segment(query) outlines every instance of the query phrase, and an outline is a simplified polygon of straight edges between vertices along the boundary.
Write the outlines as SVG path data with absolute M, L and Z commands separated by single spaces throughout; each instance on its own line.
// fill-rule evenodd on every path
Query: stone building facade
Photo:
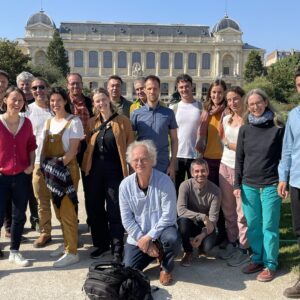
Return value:
M 166 25 L 160 24 L 81 22 L 62 22 L 58 29 L 53 21 L 43 10 L 29 17 L 25 29 L 25 37 L 20 41 L 20 45 L 32 58 L 34 64 L 44 64 L 46 60 L 46 50 L 54 30 L 58 30 L 63 40 L 69 60 L 69 64 L 72 72 L 78 72 L 82 75 L 85 86 L 91 87 L 105 86 L 108 78 L 111 74 L 116 74 L 122 77 L 124 84 L 122 94 L 130 100 L 134 95 L 133 82 L 136 76 L 154 74 L 160 77 L 162 82 L 161 89 L 162 98 L 169 98 L 175 90 L 175 79 L 178 74 L 187 73 L 194 77 L 194 92 L 196 99 L 204 96 L 211 82 L 218 77 L 223 79 L 230 85 L 242 85 L 244 66 L 250 51 L 254 49 L 260 52 L 263 58 L 264 50 L 250 45 L 242 41 L 242 32 L 238 23 L 227 16 L 223 18 L 210 30 L 210 26 L 175 24 Z

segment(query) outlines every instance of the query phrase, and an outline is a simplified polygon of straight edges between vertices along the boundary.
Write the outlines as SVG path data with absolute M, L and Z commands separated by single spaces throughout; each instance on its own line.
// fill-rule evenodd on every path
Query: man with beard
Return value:
M 110 98 L 111 102 L 112 102 L 115 108 L 117 113 L 121 115 L 124 115 L 129 118 L 130 116 L 130 107 L 133 103 L 124 98 L 121 94 L 121 88 L 123 83 L 122 79 L 118 76 L 117 75 L 113 75 L 109 77 L 107 84 L 107 88 Z
M 181 261 L 181 265 L 186 267 L 191 266 L 193 255 L 193 248 L 200 249 L 205 253 L 209 251 L 216 244 L 216 230 L 215 230 L 218 219 L 221 200 L 220 193 L 220 189 L 212 182 L 208 180 L 209 170 L 207 162 L 205 160 L 198 158 L 191 163 L 191 172 L 192 178 L 185 181 L 180 185 L 177 206 L 178 220 L 179 230 L 181 234 L 183 247 L 185 253 Z

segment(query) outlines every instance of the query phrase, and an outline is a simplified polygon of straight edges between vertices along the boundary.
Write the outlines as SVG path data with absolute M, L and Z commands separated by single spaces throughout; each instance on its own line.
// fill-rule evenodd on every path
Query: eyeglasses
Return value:
M 139 164 L 144 164 L 148 162 L 149 160 L 149 158 L 138 158 L 140 159 L 135 159 L 131 161 L 135 164 L 141 163 Z
M 46 88 L 46 87 L 42 85 L 37 85 L 39 86 L 32 86 L 31 89 L 35 91 L 38 89 L 43 90 Z

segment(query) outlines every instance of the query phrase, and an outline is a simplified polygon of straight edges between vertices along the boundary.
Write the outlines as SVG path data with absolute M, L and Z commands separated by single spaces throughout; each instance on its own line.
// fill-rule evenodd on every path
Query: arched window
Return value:
M 234 63 L 233 59 L 231 55 L 226 55 L 223 57 L 222 64 L 222 72 L 224 76 L 228 75 L 232 76 L 233 74 L 233 67 Z
M 132 64 L 135 63 L 140 63 L 141 65 L 141 53 L 139 52 L 133 52 L 132 55 Z
M 122 51 L 121 51 L 119 52 L 118 53 L 118 68 L 127 68 L 127 56 L 126 52 Z
M 160 69 L 168 69 L 169 67 L 169 54 L 166 52 L 162 52 L 160 55 Z
M 202 69 L 210 69 L 210 65 L 211 55 L 208 53 L 203 53 L 202 58 Z
M 189 70 L 193 70 L 197 68 L 197 57 L 196 53 L 189 53 L 188 56 L 188 68 Z
M 146 57 L 146 68 L 149 69 L 154 69 L 155 67 L 155 53 L 151 52 L 147 52 Z
M 79 50 L 76 50 L 74 53 L 74 67 L 83 67 L 83 51 Z
M 176 54 L 175 52 L 174 61 L 174 69 L 183 69 L 183 54 L 179 52 L 177 52 Z
M 96 51 L 90 51 L 89 54 L 89 67 L 92 68 L 97 68 L 98 66 L 98 52 Z

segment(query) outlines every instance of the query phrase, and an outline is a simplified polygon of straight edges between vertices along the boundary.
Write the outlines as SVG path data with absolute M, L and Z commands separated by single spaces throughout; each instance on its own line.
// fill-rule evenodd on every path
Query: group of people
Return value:
M 10 236 L 11 240 L 9 260 L 21 266 L 29 266 L 29 261 L 19 252 L 28 200 L 38 203 L 38 216 L 31 217 L 38 225 L 40 234 L 33 247 L 45 247 L 51 240 L 51 201 L 62 228 L 64 243 L 50 255 L 59 258 L 53 266 L 59 268 L 78 262 L 78 203 L 77 190 L 80 176 L 83 184 L 87 220 L 95 250 L 90 254 L 91 258 L 98 258 L 110 249 L 114 260 L 142 270 L 155 258 L 160 264 L 160 282 L 164 285 L 171 285 L 174 259 L 183 247 L 184 253 L 180 265 L 187 267 L 192 264 L 194 253 L 206 253 L 217 244 L 222 250 L 219 257 L 226 260 L 229 266 L 236 267 L 243 264 L 242 272 L 246 274 L 258 272 L 257 280 L 265 282 L 273 279 L 278 266 L 279 230 L 281 199 L 287 197 L 290 183 L 294 230 L 300 240 L 298 215 L 299 197 L 298 163 L 300 137 L 298 130 L 299 106 L 291 111 L 285 127 L 266 94 L 262 89 L 253 89 L 246 94 L 242 88 L 237 86 L 227 88 L 226 82 L 218 78 L 211 85 L 203 102 L 197 101 L 193 95 L 193 79 L 187 74 L 181 74 L 176 79 L 176 88 L 182 100 L 168 107 L 159 101 L 160 93 L 160 79 L 153 75 L 136 79 L 134 83 L 137 99 L 131 103 L 121 95 L 122 80 L 118 75 L 109 76 L 106 89 L 100 87 L 92 91 L 90 99 L 82 94 L 83 84 L 81 74 L 71 72 L 67 77 L 67 92 L 61 88 L 50 88 L 45 79 L 37 78 L 26 72 L 19 74 L 22 84 L 7 89 L 9 79 L 7 73 L 0 70 L 0 103 L 1 107 L 0 124 L 0 227 L 6 218 L 11 218 Z M 285 291 L 286 296 L 300 295 L 300 283 Z M 295 76 L 297 90 L 300 94 L 300 70 Z M 129 236 L 124 247 L 124 232 Z

